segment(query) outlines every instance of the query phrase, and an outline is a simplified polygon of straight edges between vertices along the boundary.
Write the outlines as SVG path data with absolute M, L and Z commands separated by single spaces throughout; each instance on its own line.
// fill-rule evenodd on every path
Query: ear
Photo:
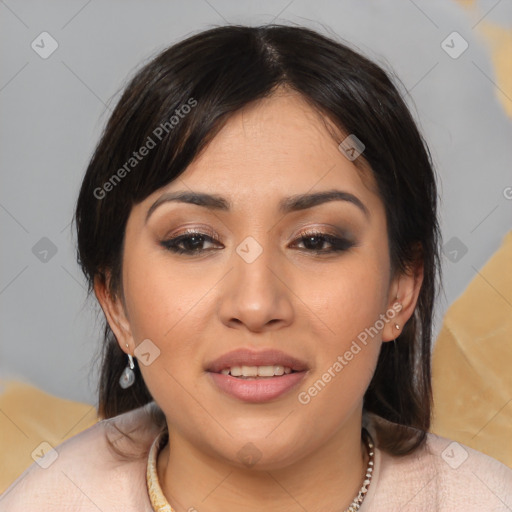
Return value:
M 114 334 L 122 350 L 126 353 L 133 354 L 134 342 L 130 326 L 121 298 L 110 295 L 108 283 L 111 276 L 105 278 L 97 276 L 94 281 L 94 291 L 110 327 Z
M 382 341 L 385 342 L 394 340 L 402 333 L 404 326 L 413 314 L 416 306 L 421 287 L 423 282 L 424 272 L 423 260 L 421 257 L 417 259 L 417 263 L 408 268 L 406 273 L 402 273 L 393 278 L 390 288 L 386 316 L 389 320 L 385 324 L 382 334 Z

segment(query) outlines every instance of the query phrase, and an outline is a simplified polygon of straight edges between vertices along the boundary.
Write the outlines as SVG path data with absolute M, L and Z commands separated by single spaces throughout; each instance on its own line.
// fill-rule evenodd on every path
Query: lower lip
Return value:
M 277 398 L 286 393 L 296 386 L 306 376 L 306 371 L 300 371 L 269 378 L 253 379 L 243 379 L 219 373 L 215 373 L 209 372 L 215 384 L 219 389 L 227 394 L 245 402 L 256 403 L 266 402 Z

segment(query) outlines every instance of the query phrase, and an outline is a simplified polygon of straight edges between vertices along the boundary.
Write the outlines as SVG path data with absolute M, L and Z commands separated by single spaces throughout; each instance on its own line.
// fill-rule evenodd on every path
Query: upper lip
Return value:
M 231 351 L 217 358 L 206 365 L 206 370 L 210 372 L 217 373 L 224 369 L 236 366 L 270 366 L 278 365 L 290 368 L 295 371 L 303 371 L 307 369 L 307 365 L 304 361 L 276 349 L 271 349 L 256 351 L 245 348 L 235 350 Z

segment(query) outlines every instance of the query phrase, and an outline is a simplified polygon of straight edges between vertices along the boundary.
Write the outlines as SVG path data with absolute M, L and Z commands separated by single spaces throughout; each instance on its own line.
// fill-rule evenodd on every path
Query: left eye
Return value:
M 354 246 L 354 243 L 346 239 L 336 237 L 325 233 L 317 232 L 311 232 L 309 233 L 302 233 L 299 239 L 306 247 L 309 246 L 309 250 L 316 253 L 327 253 L 344 251 Z M 326 243 L 330 244 L 331 248 L 329 249 L 324 249 L 320 248 Z

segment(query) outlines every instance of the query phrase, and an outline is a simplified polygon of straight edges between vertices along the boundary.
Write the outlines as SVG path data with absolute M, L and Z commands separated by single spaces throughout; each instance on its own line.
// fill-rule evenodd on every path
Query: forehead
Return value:
M 340 188 L 359 197 L 372 209 L 372 201 L 377 208 L 379 199 L 371 170 L 365 165 L 356 165 L 345 157 L 338 147 L 339 142 L 346 136 L 328 119 L 307 103 L 303 97 L 294 91 L 278 89 L 273 95 L 253 103 L 233 114 L 204 150 L 175 181 L 152 195 L 153 199 L 163 192 L 183 190 L 214 194 L 226 197 L 235 208 L 253 208 L 271 201 L 276 203 L 285 196 Z

